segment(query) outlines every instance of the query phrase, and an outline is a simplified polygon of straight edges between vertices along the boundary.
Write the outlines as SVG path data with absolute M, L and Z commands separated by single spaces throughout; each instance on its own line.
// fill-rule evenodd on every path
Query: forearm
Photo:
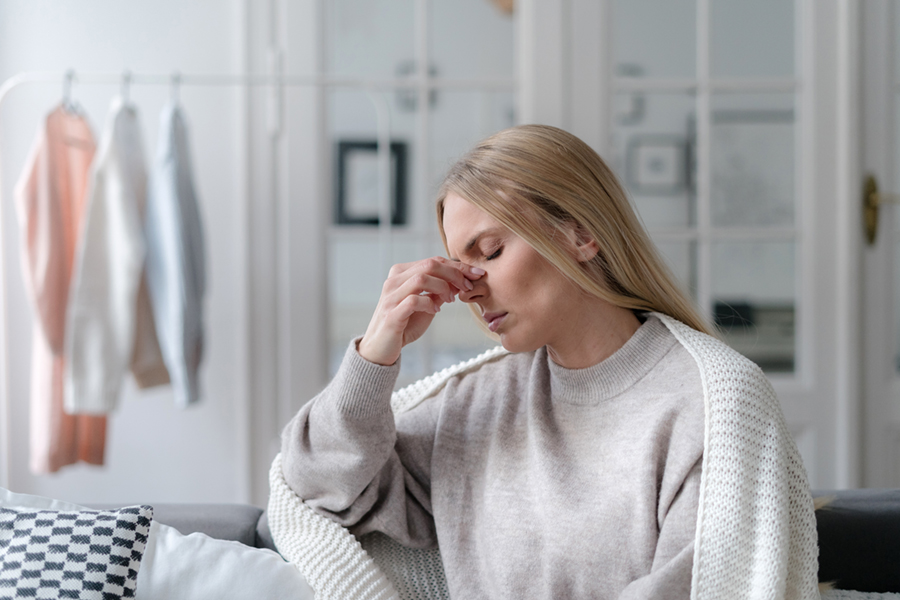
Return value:
M 361 358 L 351 346 L 335 378 L 327 388 L 300 410 L 282 433 L 282 456 L 285 478 L 293 490 L 311 507 L 358 534 L 379 530 L 401 541 L 415 545 L 429 545 L 434 535 L 427 495 L 408 475 L 395 449 L 397 434 L 390 399 L 398 368 L 375 365 Z

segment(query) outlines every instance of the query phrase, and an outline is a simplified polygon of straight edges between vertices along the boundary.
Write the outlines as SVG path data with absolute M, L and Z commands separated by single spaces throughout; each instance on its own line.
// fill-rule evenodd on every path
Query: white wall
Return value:
M 110 422 L 106 467 L 70 466 L 57 475 L 36 477 L 27 472 L 28 400 L 31 316 L 19 269 L 18 228 L 13 218 L 11 194 L 42 116 L 61 99 L 62 81 L 17 88 L 0 108 L 0 189 L 7 217 L 2 229 L 6 261 L 10 331 L 11 462 L 10 485 L 14 490 L 88 502 L 175 501 L 265 501 L 267 467 L 278 446 L 278 432 L 288 418 L 324 384 L 324 289 L 314 284 L 326 281 L 322 233 L 331 216 L 331 160 L 317 149 L 340 135 L 375 133 L 369 106 L 359 113 L 335 94 L 318 96 L 307 88 L 289 88 L 285 95 L 281 136 L 271 139 L 268 89 L 181 87 L 181 98 L 191 125 L 196 181 L 206 227 L 210 282 L 206 324 L 208 351 L 201 376 L 208 395 L 202 404 L 186 411 L 174 409 L 169 390 L 138 391 L 130 381 Z M 358 0 L 322 4 L 340 30 L 325 32 L 316 0 L 151 2 L 4 0 L 0 5 L 0 81 L 24 70 L 157 73 L 270 74 L 269 46 L 282 47 L 286 75 L 306 75 L 321 70 L 370 77 L 393 76 L 397 58 L 412 58 L 412 0 L 400 2 L 401 20 L 391 2 L 373 4 Z M 430 48 L 441 76 L 511 76 L 512 22 L 484 0 L 468 0 L 460 5 L 442 2 L 432 12 L 432 26 L 440 31 Z M 510 94 L 490 94 L 484 103 L 477 93 L 443 93 L 434 112 L 430 176 L 436 179 L 452 157 L 512 118 Z M 170 94 L 168 88 L 134 84 L 130 94 L 141 111 L 148 157 L 152 155 L 159 110 Z M 73 94 L 87 111 L 99 138 L 107 108 L 119 85 L 78 85 Z M 329 63 L 317 54 L 318 42 L 327 33 L 333 40 Z M 431 217 L 431 196 L 412 199 L 425 205 L 415 218 Z M 412 115 L 397 115 L 398 130 L 411 134 Z M 328 125 L 315 119 L 325 103 L 335 112 Z M 378 27 L 350 16 L 375 16 Z
M 0 109 L 0 190 L 6 220 L 1 231 L 6 261 L 10 348 L 11 460 L 10 487 L 15 491 L 53 496 L 79 502 L 186 501 L 238 501 L 246 499 L 246 475 L 238 448 L 243 424 L 238 417 L 246 371 L 242 357 L 245 315 L 245 259 L 240 241 L 244 239 L 242 216 L 244 164 L 241 145 L 241 89 L 182 86 L 180 95 L 190 125 L 196 183 L 206 233 L 209 287 L 206 305 L 206 352 L 202 368 L 203 403 L 187 410 L 175 409 L 168 387 L 138 392 L 130 379 L 122 393 L 120 406 L 109 421 L 106 467 L 79 466 L 65 468 L 59 474 L 36 477 L 27 471 L 31 310 L 24 293 L 20 268 L 18 226 L 14 219 L 12 191 L 42 117 L 61 99 L 62 84 L 33 84 L 14 90 Z M 238 74 L 242 71 L 242 3 L 237 0 L 158 0 L 153 2 L 8 0 L 0 1 L 0 82 L 22 70 L 120 72 L 126 68 L 139 73 Z M 130 96 L 139 106 L 148 158 L 154 153 L 159 111 L 170 95 L 167 87 L 132 85 Z M 99 140 L 108 105 L 119 86 L 75 86 L 74 96 L 85 109 Z

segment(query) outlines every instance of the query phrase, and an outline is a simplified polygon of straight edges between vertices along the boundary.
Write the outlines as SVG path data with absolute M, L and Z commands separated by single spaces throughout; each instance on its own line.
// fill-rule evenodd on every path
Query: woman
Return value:
M 449 259 L 437 257 L 393 267 L 366 333 L 351 344 L 336 377 L 283 431 L 283 478 L 306 505 L 359 535 L 378 530 L 409 547 L 440 547 L 451 598 L 668 598 L 713 597 L 726 590 L 776 597 L 812 597 L 815 592 L 815 532 L 805 475 L 771 392 L 760 374 L 705 333 L 709 330 L 662 265 L 612 172 L 586 144 L 558 128 L 531 125 L 504 130 L 479 144 L 451 169 L 439 194 L 438 219 Z M 505 349 L 440 382 L 411 409 L 394 416 L 390 403 L 402 347 L 421 336 L 445 303 L 466 301 Z M 745 404 L 753 426 L 742 449 L 743 426 L 738 423 Z M 750 373 L 735 388 L 733 372 Z

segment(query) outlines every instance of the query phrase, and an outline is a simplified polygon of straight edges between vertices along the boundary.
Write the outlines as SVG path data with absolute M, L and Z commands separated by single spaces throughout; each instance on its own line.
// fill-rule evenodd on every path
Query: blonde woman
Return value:
M 436 210 L 447 255 L 392 267 L 366 333 L 352 342 L 332 383 L 298 413 L 282 434 L 283 478 L 305 505 L 359 535 L 378 530 L 409 547 L 439 547 L 452 599 L 815 597 L 815 528 L 805 475 L 773 394 L 757 368 L 709 335 L 710 329 L 663 265 L 611 170 L 585 143 L 558 128 L 533 125 L 504 130 L 480 143 L 451 168 L 441 189 Z M 442 379 L 408 409 L 395 415 L 390 403 L 403 347 L 422 335 L 445 303 L 465 301 L 504 348 Z

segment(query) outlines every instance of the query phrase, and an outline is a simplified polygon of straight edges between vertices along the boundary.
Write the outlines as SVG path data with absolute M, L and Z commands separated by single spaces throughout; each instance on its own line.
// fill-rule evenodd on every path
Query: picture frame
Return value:
M 365 140 L 339 140 L 337 147 L 337 154 L 335 214 L 335 222 L 340 225 L 361 225 L 376 226 L 380 224 L 378 194 L 378 142 L 372 138 Z M 406 225 L 407 214 L 407 143 L 393 139 L 390 144 L 391 168 L 391 225 Z
M 655 134 L 634 135 L 630 140 L 626 152 L 626 179 L 628 188 L 635 194 L 644 195 L 675 195 L 683 193 L 688 188 L 690 162 L 688 141 L 685 137 L 677 135 Z

